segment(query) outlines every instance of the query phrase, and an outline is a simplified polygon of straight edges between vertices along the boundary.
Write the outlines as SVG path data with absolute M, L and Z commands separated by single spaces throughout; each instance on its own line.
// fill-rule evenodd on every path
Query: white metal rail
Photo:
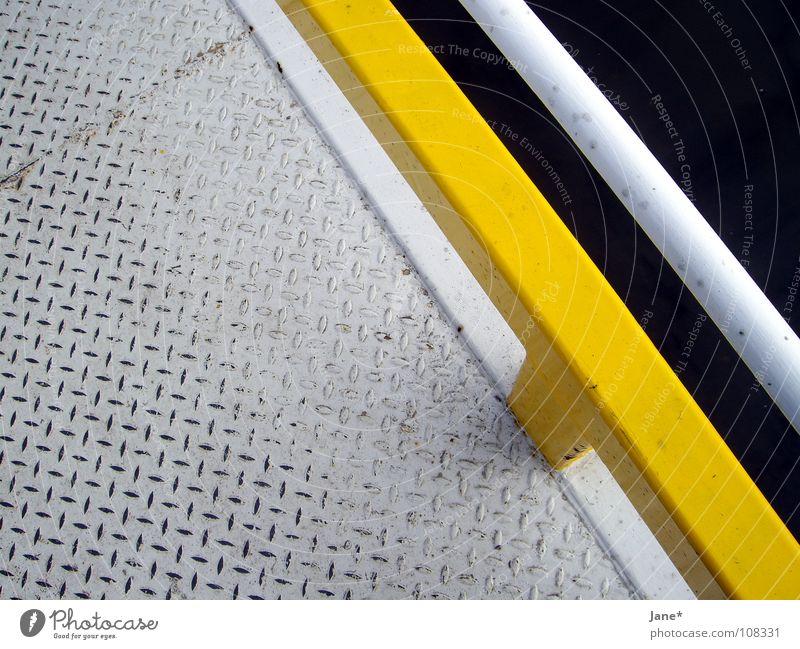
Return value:
M 659 162 L 569 54 L 523 0 L 459 0 L 550 111 L 605 180 L 719 328 L 796 430 L 800 431 L 800 341 L 750 276 Z

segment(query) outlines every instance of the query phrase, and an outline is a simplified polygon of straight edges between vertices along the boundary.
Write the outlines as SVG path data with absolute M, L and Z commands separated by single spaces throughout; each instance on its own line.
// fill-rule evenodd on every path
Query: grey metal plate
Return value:
M 238 19 L 221 0 L 182 3 L 122 2 L 113 10 L 91 3 L 9 3 L 0 15 L 3 26 L 0 104 L 0 469 L 0 598 L 408 597 L 631 597 L 630 592 L 532 448 L 360 194 Z

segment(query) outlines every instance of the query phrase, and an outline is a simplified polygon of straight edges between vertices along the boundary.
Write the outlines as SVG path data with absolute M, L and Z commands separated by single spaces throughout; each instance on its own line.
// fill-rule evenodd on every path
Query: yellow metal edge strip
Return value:
M 800 547 L 644 332 L 557 215 L 484 120 L 389 1 L 302 0 L 311 13 L 453 205 L 485 246 L 499 272 L 519 293 L 520 300 L 580 382 L 619 443 L 630 456 L 728 595 L 745 598 L 800 598 Z M 589 439 L 596 447 L 603 440 Z

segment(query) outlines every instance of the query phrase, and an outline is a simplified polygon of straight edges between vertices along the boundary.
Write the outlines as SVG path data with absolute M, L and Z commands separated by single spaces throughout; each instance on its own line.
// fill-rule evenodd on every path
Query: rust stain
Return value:
M 88 124 L 84 125 L 73 131 L 64 139 L 69 142 L 83 144 L 85 147 L 92 138 L 96 136 L 97 131 L 93 122 Z
M 129 114 L 119 109 L 113 109 L 112 112 L 112 119 L 108 127 L 108 133 L 114 130 Z
M 201 63 L 217 60 L 228 54 L 238 44 L 251 33 L 249 29 L 238 35 L 234 38 L 228 41 L 214 43 L 207 49 L 196 54 L 173 72 L 173 78 L 179 78 L 186 77 L 198 70 Z

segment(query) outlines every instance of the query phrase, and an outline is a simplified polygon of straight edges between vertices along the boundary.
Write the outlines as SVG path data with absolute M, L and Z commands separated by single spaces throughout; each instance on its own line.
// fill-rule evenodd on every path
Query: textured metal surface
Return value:
M 0 597 L 242 597 L 627 597 L 632 596 L 492 390 L 459 339 L 305 116 L 236 16 L 220 1 L 175 4 L 124 2 L 115 11 L 77 3 L 10 3 L 3 11 L 0 111 L 0 279 Z

